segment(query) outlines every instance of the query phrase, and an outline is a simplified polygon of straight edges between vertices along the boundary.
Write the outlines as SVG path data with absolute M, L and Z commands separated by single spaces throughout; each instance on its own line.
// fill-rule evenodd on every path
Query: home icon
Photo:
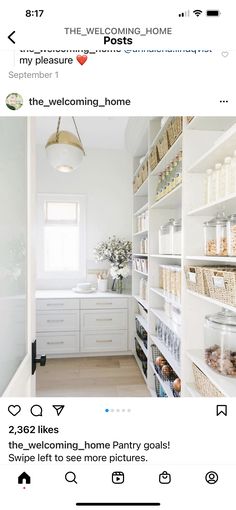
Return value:
M 25 472 L 23 472 L 18 478 L 18 484 L 24 484 L 22 483 L 29 484 L 31 483 L 31 479 L 29 475 Z

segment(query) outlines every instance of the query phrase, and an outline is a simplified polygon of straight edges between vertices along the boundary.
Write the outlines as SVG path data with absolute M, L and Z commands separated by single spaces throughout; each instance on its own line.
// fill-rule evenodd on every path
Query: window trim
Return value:
M 37 225 L 37 243 L 38 247 L 37 252 L 37 278 L 40 280 L 80 280 L 86 278 L 86 244 L 87 246 L 86 237 L 86 195 L 78 194 L 38 193 L 37 196 L 37 208 L 38 212 Z M 80 251 L 81 271 L 45 271 L 44 266 L 44 227 L 45 223 L 44 218 L 44 203 L 46 200 L 52 202 L 79 202 L 80 206 L 80 229 L 79 233 L 80 237 Z

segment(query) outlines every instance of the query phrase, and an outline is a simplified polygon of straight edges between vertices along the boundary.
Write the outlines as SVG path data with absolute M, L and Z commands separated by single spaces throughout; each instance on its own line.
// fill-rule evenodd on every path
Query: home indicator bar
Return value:
M 76 503 L 76 506 L 161 506 L 161 503 Z
M 142 502 L 144 503 L 136 502 L 124 502 L 120 503 L 114 502 L 103 502 L 98 503 L 86 502 L 84 503 L 76 503 L 76 506 L 95 506 L 93 507 L 107 506 L 124 507 L 122 506 L 136 507 L 134 506 L 141 507 L 153 507 L 159 506 L 162 504 L 155 502 L 156 503 L 148 502 Z

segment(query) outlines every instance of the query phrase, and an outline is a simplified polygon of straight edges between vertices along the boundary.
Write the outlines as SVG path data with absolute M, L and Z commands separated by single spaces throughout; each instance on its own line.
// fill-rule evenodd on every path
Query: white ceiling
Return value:
M 85 149 L 88 148 L 113 149 L 125 149 L 125 134 L 128 121 L 128 117 L 76 117 L 75 119 L 82 142 Z M 45 145 L 50 135 L 56 131 L 58 117 L 36 117 L 36 143 L 39 145 Z M 61 125 L 60 129 L 75 132 L 74 125 L 71 117 L 62 117 Z

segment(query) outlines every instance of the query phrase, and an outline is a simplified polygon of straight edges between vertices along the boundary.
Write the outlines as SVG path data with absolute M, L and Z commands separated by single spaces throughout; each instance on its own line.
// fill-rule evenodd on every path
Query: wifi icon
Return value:
M 198 17 L 202 14 L 202 10 L 197 9 L 192 12 Z

